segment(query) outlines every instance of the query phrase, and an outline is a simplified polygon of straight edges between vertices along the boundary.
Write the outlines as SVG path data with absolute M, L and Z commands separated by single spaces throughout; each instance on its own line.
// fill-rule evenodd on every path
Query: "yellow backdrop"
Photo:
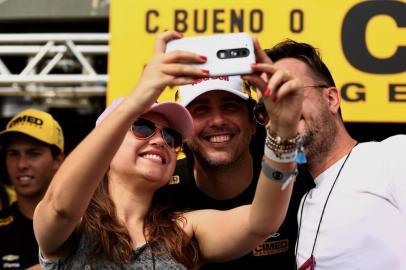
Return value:
M 257 36 L 265 49 L 287 38 L 302 42 L 307 42 L 319 48 L 325 61 L 332 72 L 342 97 L 343 116 L 346 121 L 377 122 L 406 122 L 406 1 L 362 1 L 348 0 L 332 1 L 310 0 L 263 1 L 253 0 L 209 0 L 205 1 L 175 0 L 150 1 L 118 0 L 111 1 L 110 22 L 110 31 L 111 35 L 109 61 L 109 80 L 107 97 L 109 102 L 116 97 L 127 95 L 139 77 L 143 67 L 149 60 L 157 34 L 169 29 L 173 29 L 182 32 L 187 36 L 244 31 Z M 167 89 L 160 99 L 173 99 L 173 93 Z

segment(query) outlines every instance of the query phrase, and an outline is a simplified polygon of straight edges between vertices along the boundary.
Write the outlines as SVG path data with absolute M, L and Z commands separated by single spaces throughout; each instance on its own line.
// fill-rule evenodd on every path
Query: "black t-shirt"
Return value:
M 1 182 L 0 183 L 0 210 L 7 208 L 9 203 L 9 197 L 5 188 Z
M 25 217 L 19 210 L 16 203 L 13 203 L 10 207 L 0 212 L 0 269 L 25 269 L 39 263 L 38 248 L 33 229 L 33 221 Z
M 295 269 L 295 257 L 294 252 L 297 233 L 297 213 L 301 198 L 304 194 L 314 186 L 313 180 L 306 170 L 300 167 L 299 174 L 295 183 L 293 192 L 286 218 L 278 231 L 270 237 L 262 244 L 258 246 L 250 253 L 238 259 L 224 263 L 213 263 L 204 265 L 199 269 L 261 269 L 264 267 L 275 270 L 286 270 Z M 174 191 L 179 209 L 213 209 L 224 210 L 233 208 L 239 206 L 252 203 L 260 170 L 260 159 L 254 157 L 254 170 L 253 179 L 248 188 L 236 197 L 230 200 L 216 200 L 211 198 L 201 191 L 196 185 L 193 172 L 193 160 L 190 158 L 178 160 L 177 166 L 174 174 L 175 184 L 169 185 Z

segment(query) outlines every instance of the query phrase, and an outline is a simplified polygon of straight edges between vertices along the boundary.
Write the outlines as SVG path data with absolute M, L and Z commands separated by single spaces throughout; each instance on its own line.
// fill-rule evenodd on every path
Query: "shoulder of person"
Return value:
M 404 152 L 404 150 L 406 146 L 406 135 L 402 134 L 397 134 L 399 135 L 394 135 L 387 138 L 381 141 L 375 141 L 363 142 L 356 146 L 356 149 L 363 151 L 379 151 L 381 154 L 397 152 Z
M 406 135 L 400 134 L 398 135 L 394 135 L 387 138 L 379 142 L 372 141 L 368 143 L 364 144 L 362 144 L 361 143 L 361 147 L 365 145 L 366 149 L 369 149 L 374 151 L 379 151 L 380 155 L 384 157 L 386 159 L 400 155 L 404 155 L 403 154 L 406 148 Z
M 360 159 L 360 161 L 370 163 L 383 164 L 385 168 L 389 171 L 399 172 L 399 166 L 403 166 L 404 162 L 404 154 L 406 147 L 406 135 L 395 135 L 387 138 L 379 142 L 373 141 L 359 144 L 357 147 L 357 153 Z
M 383 156 L 386 161 L 389 162 L 399 164 L 404 164 L 404 154 L 406 147 L 406 135 L 396 135 L 389 137 L 381 142 L 380 145 L 380 150 L 381 156 Z
M 3 226 L 4 227 L 11 225 L 16 219 L 17 212 L 16 203 L 15 203 L 0 211 L 0 230 Z
M 16 201 L 16 193 L 14 188 L 10 185 L 4 184 L 0 182 L 0 210 L 4 209 L 8 207 L 13 203 Z
M 397 134 L 399 135 L 394 135 L 387 138 L 380 143 L 386 145 L 389 147 L 395 147 L 395 148 L 399 147 L 406 146 L 406 135 L 404 134 Z M 404 151 L 404 148 L 403 149 Z

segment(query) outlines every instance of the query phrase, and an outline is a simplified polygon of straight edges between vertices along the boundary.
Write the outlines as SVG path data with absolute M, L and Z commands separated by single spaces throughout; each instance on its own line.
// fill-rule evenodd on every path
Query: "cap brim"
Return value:
M 17 135 L 21 135 L 21 134 L 33 140 L 44 143 L 48 145 L 57 147 L 63 153 L 64 149 L 63 143 L 62 145 L 38 136 L 34 136 L 32 133 L 19 129 L 10 129 L 8 130 L 4 130 L 0 132 L 0 145 L 4 145 L 5 142 L 10 138 Z
M 194 91 L 192 95 L 191 94 L 187 100 L 183 100 L 182 99 L 181 104 L 186 107 L 187 106 L 194 100 L 201 95 L 211 91 L 225 91 L 233 94 L 245 100 L 248 100 L 249 98 L 248 94 L 246 94 L 240 91 L 227 87 L 226 87 L 222 86 L 224 87 L 219 87 L 214 89 L 211 87 L 203 87 L 197 91 L 196 90 L 192 90 Z M 187 91 L 189 89 L 184 89 L 184 91 Z
M 10 129 L 8 130 L 4 130 L 0 132 L 0 144 L 4 144 L 4 143 L 9 137 L 14 135 L 15 136 L 19 134 L 21 134 L 33 139 L 38 140 L 45 143 L 50 144 L 49 142 L 46 142 L 37 138 L 32 136 L 32 135 L 27 132 L 26 132 L 19 130 L 14 130 Z
M 169 126 L 181 133 L 184 138 L 187 138 L 191 136 L 193 132 L 193 120 L 190 114 L 186 108 L 180 104 L 173 102 L 164 102 L 162 103 L 154 103 L 149 111 L 150 112 L 154 112 L 159 113 L 165 116 L 169 122 Z
M 155 112 L 163 115 L 169 121 L 169 126 L 181 133 L 184 138 L 187 138 L 191 136 L 193 132 L 193 120 L 190 114 L 186 108 L 180 104 L 173 102 L 163 102 L 161 103 L 154 103 L 148 112 Z M 123 98 L 117 98 L 112 102 L 98 118 L 96 122 L 96 125 L 100 124 L 101 121 L 125 99 Z
M 119 98 L 114 99 L 112 103 L 107 107 L 105 109 L 99 116 L 96 121 L 96 126 L 100 124 L 107 116 L 112 111 L 125 99 L 123 97 L 119 97 Z

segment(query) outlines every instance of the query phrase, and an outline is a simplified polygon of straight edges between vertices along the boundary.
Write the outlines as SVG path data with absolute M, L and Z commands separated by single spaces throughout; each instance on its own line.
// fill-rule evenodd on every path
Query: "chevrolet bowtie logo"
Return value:
M 6 255 L 2 257 L 3 262 L 4 261 L 8 261 L 9 262 L 18 260 L 21 257 L 18 255 L 8 254 L 10 255 Z

